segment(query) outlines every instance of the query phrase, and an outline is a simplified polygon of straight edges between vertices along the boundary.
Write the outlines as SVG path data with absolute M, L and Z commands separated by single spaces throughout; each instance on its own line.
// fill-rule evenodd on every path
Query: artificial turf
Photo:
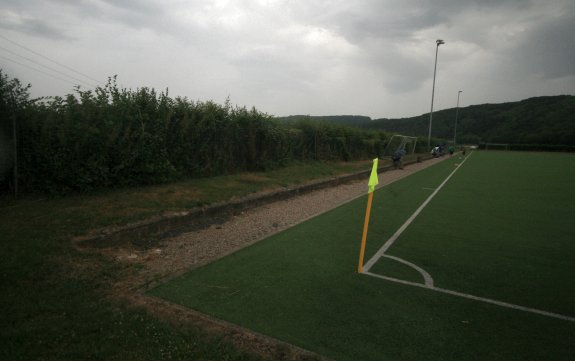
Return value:
M 575 218 L 575 187 L 575 155 L 567 154 L 501 152 L 476 153 L 467 165 L 460 168 L 454 177 L 388 251 L 388 253 L 410 261 L 426 269 L 434 278 L 436 286 L 571 316 L 575 316 L 575 272 L 575 228 L 572 223 Z
M 575 323 L 470 300 L 357 274 L 356 270 L 366 199 L 363 197 L 157 287 L 149 293 L 288 342 L 338 360 L 542 360 L 571 360 L 575 354 Z M 568 186 L 575 180 L 573 155 L 502 153 L 481 152 L 473 154 L 388 252 L 423 267 L 433 276 L 438 286 L 573 316 L 573 267 L 568 264 L 573 258 L 573 226 L 568 223 L 575 215 L 567 205 L 575 200 L 575 196 Z M 366 256 L 367 260 L 451 172 L 460 160 L 454 157 L 375 192 Z M 397 277 L 418 278 L 413 273 L 396 266 L 377 263 L 372 270 Z M 548 225 L 558 239 L 540 238 Z M 551 188 L 546 180 L 558 178 Z

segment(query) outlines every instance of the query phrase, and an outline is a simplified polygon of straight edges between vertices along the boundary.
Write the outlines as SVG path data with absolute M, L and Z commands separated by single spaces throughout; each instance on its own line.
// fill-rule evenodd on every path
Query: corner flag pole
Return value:
M 363 269 L 363 265 L 367 234 L 372 204 L 373 194 L 375 187 L 378 183 L 377 169 L 378 165 L 378 158 L 373 159 L 373 165 L 370 177 L 368 184 L 368 200 L 365 218 L 362 239 L 359 260 L 358 269 L 358 273 L 362 273 Z

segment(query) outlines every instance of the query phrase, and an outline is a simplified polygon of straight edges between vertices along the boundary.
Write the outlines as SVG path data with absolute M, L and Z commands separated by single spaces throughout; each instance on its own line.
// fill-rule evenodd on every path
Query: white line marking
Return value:
M 433 279 L 430 274 L 418 266 L 414 264 L 397 257 L 392 256 L 383 254 L 383 258 L 384 257 L 395 260 L 396 261 L 404 264 L 414 269 L 419 272 L 422 276 L 424 280 L 425 286 L 432 288 L 434 287 L 433 280 Z
M 575 322 L 575 317 L 568 316 L 541 310 L 477 296 L 460 292 L 434 287 L 432 277 L 424 270 L 416 265 L 397 257 L 386 255 L 385 252 L 397 239 L 401 234 L 413 221 L 431 200 L 465 161 L 472 155 L 472 151 L 443 182 L 396 232 L 376 253 L 369 261 L 365 264 L 363 274 L 377 278 L 406 285 L 413 286 L 468 299 L 496 305 L 499 306 L 559 319 L 572 322 Z M 369 272 L 369 269 L 382 257 L 389 258 L 410 266 L 420 272 L 424 278 L 425 284 L 407 281 L 376 274 Z
M 393 282 L 426 289 L 455 296 L 492 304 L 499 306 L 532 313 L 563 320 L 573 322 L 575 322 L 575 317 L 568 316 L 550 312 L 527 307 L 509 303 L 472 295 L 460 292 L 434 287 L 430 287 L 424 284 L 401 280 L 364 271 L 363 273 L 369 276 L 382 279 Z
M 362 274 L 390 281 L 407 285 L 412 286 L 434 290 L 432 289 L 435 289 L 424 284 L 408 281 L 394 278 L 377 274 L 365 271 Z
M 439 186 L 424 202 L 408 219 L 386 242 L 364 266 L 363 271 L 368 272 L 371 267 L 376 263 L 378 259 L 382 257 L 385 252 L 397 239 L 413 221 L 427 205 L 442 188 L 447 182 L 454 174 L 465 162 L 472 154 L 471 152 L 470 155 L 464 159 L 465 160 L 454 169 L 449 175 Z
M 411 173 L 405 173 L 394 179 L 388 181 L 384 181 L 378 184 L 375 188 L 376 191 L 380 189 L 396 182 L 406 177 L 408 177 L 427 168 L 430 166 L 426 166 L 426 167 L 416 170 Z M 330 208 L 330 210 L 338 207 L 362 197 L 365 197 L 366 195 L 363 191 L 362 193 L 343 200 Z M 302 221 L 303 222 L 307 220 L 312 219 L 320 214 L 316 214 L 311 216 L 308 218 Z M 378 179 L 380 174 L 382 174 L 378 172 Z M 443 161 L 442 159 L 438 163 Z M 430 189 L 433 190 L 435 189 Z

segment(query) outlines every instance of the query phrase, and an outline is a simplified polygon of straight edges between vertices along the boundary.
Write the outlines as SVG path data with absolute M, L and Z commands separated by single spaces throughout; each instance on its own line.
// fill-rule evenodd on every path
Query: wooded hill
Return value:
M 575 96 L 563 95 L 530 98 L 522 101 L 497 104 L 489 104 L 473 105 L 459 108 L 457 130 L 457 143 L 463 144 L 496 143 L 527 144 L 556 145 L 575 145 Z M 355 116 L 311 117 L 311 119 L 332 122 L 365 128 L 383 130 L 388 132 L 414 136 L 427 136 L 429 127 L 429 112 L 415 117 L 395 119 L 389 119 L 385 118 L 372 120 L 368 117 Z M 456 108 L 452 108 L 433 112 L 432 137 L 453 140 L 456 112 Z M 280 119 L 291 120 L 298 117 L 287 117 Z
M 276 119 L 280 121 L 290 123 L 294 123 L 304 119 L 320 122 L 332 123 L 345 125 L 362 127 L 369 123 L 373 121 L 370 117 L 366 116 L 354 115 L 345 115 L 323 116 L 294 115 L 284 117 L 277 117 Z

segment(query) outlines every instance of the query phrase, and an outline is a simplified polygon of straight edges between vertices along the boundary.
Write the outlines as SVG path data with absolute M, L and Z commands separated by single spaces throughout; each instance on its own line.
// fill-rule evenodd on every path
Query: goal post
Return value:
M 391 157 L 395 153 L 400 150 L 405 151 L 405 155 L 411 155 L 415 153 L 416 146 L 417 142 L 417 137 L 400 135 L 393 135 L 389 140 L 387 144 L 381 157 Z

